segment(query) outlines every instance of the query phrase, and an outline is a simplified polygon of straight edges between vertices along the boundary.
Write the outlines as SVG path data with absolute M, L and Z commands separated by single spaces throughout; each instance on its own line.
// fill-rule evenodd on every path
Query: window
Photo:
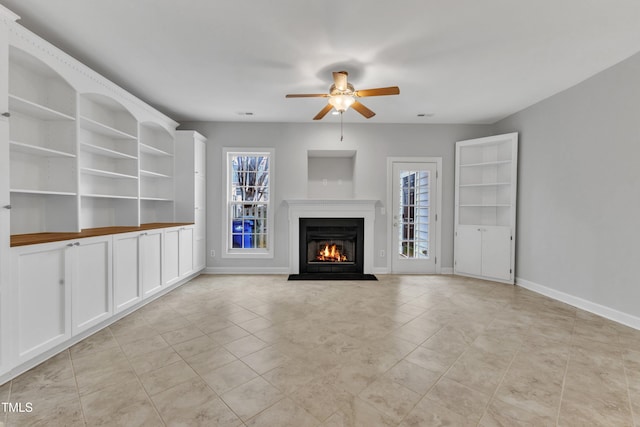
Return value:
M 227 194 L 225 232 L 227 239 L 226 256 L 272 256 L 272 233 L 271 190 L 272 150 L 258 151 L 226 151 L 227 186 Z
M 402 225 L 400 229 L 399 250 L 400 255 L 405 258 L 429 258 L 429 197 L 430 173 L 427 171 L 401 171 L 401 209 Z

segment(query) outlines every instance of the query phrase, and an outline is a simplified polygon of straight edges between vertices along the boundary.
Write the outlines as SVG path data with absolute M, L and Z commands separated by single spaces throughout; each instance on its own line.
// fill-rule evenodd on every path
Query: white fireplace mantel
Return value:
M 364 218 L 364 274 L 373 274 L 374 252 L 374 229 L 376 200 L 329 200 L 305 199 L 303 200 L 286 200 L 289 210 L 289 230 L 290 274 L 299 274 L 299 218 Z

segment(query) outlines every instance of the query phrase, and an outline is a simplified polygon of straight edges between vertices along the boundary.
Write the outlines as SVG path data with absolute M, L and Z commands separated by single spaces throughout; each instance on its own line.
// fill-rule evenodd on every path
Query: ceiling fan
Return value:
M 330 87 L 328 94 L 287 94 L 286 98 L 320 97 L 329 98 L 328 103 L 312 120 L 320 120 L 330 111 L 334 108 L 341 114 L 351 107 L 367 119 L 373 117 L 375 113 L 358 101 L 356 98 L 373 96 L 394 95 L 398 95 L 400 92 L 398 86 L 360 90 L 356 91 L 353 85 L 347 82 L 348 72 L 346 71 L 333 72 L 333 78 L 334 82 Z

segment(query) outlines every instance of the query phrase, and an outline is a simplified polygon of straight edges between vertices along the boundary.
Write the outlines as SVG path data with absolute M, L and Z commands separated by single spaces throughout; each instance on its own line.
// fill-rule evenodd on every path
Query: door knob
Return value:
M 2 116 L 8 118 L 12 115 L 8 112 L 4 112 L 3 114 L 2 112 Z
M 3 206 L 4 209 L 10 210 L 12 207 L 10 204 L 8 205 Z

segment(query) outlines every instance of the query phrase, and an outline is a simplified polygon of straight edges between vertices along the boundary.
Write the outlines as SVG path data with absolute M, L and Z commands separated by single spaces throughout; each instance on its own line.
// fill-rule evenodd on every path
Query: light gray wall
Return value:
M 640 258 L 640 59 L 639 54 L 563 92 L 545 100 L 497 123 L 495 129 L 497 133 L 520 131 L 519 160 L 516 272 L 519 278 L 635 316 L 640 316 L 640 282 L 637 269 Z
M 243 123 L 196 122 L 182 124 L 181 129 L 195 129 L 208 138 L 207 147 L 207 247 L 216 251 L 216 258 L 207 258 L 207 266 L 239 270 L 244 267 L 288 269 L 289 256 L 288 239 L 288 212 L 283 200 L 308 198 L 307 150 L 357 150 L 353 167 L 353 191 L 356 198 L 380 200 L 378 207 L 386 206 L 387 200 L 386 158 L 390 156 L 431 156 L 443 158 L 442 267 L 451 268 L 453 264 L 454 170 L 454 141 L 492 135 L 492 126 L 476 125 L 390 125 L 370 123 L 362 124 L 345 124 L 343 142 L 339 141 L 340 129 L 338 124 L 316 123 Z M 224 195 L 222 185 L 223 179 L 222 147 L 275 147 L 275 169 L 273 173 L 275 217 L 275 257 L 270 260 L 242 260 L 221 258 L 223 241 L 221 220 Z M 379 208 L 376 215 L 375 238 L 375 255 L 387 247 L 387 217 L 381 215 Z M 375 257 L 375 268 L 386 268 L 386 258 Z

